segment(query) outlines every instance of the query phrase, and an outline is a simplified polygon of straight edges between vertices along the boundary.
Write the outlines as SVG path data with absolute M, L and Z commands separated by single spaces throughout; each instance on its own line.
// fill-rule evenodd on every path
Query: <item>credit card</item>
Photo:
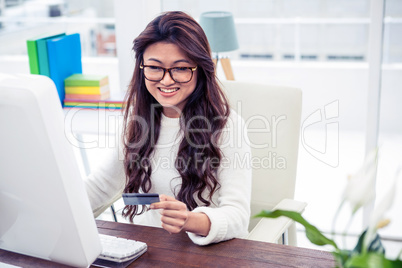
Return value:
M 125 205 L 146 205 L 161 201 L 159 199 L 159 194 L 153 193 L 123 193 L 122 195 Z

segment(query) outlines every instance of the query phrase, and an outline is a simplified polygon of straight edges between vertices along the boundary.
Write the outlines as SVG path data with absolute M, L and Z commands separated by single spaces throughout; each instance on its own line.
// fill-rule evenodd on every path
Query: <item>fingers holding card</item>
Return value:
M 182 231 L 186 224 L 188 220 L 189 216 L 189 212 L 186 205 L 182 202 L 177 200 L 173 197 L 164 195 L 160 195 L 160 202 L 151 204 L 150 209 L 160 209 L 162 227 L 170 233 L 178 233 Z

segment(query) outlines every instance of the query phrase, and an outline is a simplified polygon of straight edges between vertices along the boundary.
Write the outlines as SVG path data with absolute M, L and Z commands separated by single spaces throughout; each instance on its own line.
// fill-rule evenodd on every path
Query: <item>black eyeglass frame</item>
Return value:
M 143 73 L 145 78 L 146 79 L 152 82 L 159 82 L 163 79 L 166 74 L 166 72 L 168 72 L 172 80 L 176 82 L 177 83 L 187 83 L 191 81 L 193 77 L 194 71 L 196 71 L 198 67 L 199 66 L 191 67 L 178 67 L 166 68 L 158 66 L 150 65 L 144 65 L 142 64 L 138 67 L 140 67 L 140 69 L 144 70 L 144 67 L 154 67 L 162 69 L 164 72 L 162 78 L 159 80 L 154 80 L 148 79 L 145 75 L 145 73 Z M 172 75 L 171 71 L 172 69 L 176 69 L 179 68 L 183 68 L 190 69 L 191 71 L 191 76 L 189 80 L 185 82 L 180 82 L 175 80 Z

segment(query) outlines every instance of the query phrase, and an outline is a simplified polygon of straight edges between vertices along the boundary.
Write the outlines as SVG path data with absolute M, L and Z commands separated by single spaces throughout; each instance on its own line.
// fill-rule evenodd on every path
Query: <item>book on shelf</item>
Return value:
M 107 92 L 102 94 L 70 94 L 66 92 L 65 97 L 65 99 L 80 100 L 93 100 L 97 101 L 106 100 L 110 98 L 110 91 Z
M 54 35 L 43 35 L 30 39 L 26 40 L 27 46 L 27 51 L 29 62 L 30 74 L 41 74 L 49 76 L 48 74 L 49 72 L 46 73 L 46 64 L 48 67 L 47 56 L 46 40 L 64 35 L 66 33 L 61 33 Z
M 64 103 L 64 108 L 84 108 L 117 109 L 122 109 L 124 105 L 124 99 L 125 93 L 121 92 L 123 93 L 118 93 L 113 95 L 109 98 L 105 100 L 95 100 L 93 99 L 89 100 L 85 100 L 70 98 L 65 98 Z
M 48 56 L 47 41 L 51 39 L 57 38 L 63 36 L 65 36 L 65 32 L 60 34 L 54 35 L 39 39 L 36 41 L 37 45 L 37 49 L 39 66 L 39 74 L 44 75 L 50 77 L 50 72 Z
M 56 86 L 59 96 L 61 102 L 62 104 L 65 97 L 64 82 L 65 79 L 73 74 L 78 73 L 82 73 L 81 48 L 80 36 L 77 32 L 76 34 L 67 35 L 52 39 L 48 40 L 47 41 L 48 56 L 50 73 L 50 77 L 54 82 Z
M 78 102 L 66 101 L 65 99 L 64 103 L 64 107 L 67 108 L 98 108 L 117 109 L 122 109 L 123 105 L 123 103 L 117 103 L 104 101 L 92 102 Z
M 85 100 L 88 101 L 98 101 L 105 100 L 109 99 L 110 95 L 108 75 L 75 74 L 73 74 L 65 79 L 64 83 L 65 87 L 66 99 L 71 100 L 77 101 L 81 101 Z
M 124 103 L 123 100 L 114 100 L 116 101 L 111 100 L 93 101 L 88 101 L 64 99 L 64 108 L 99 108 L 118 109 L 122 109 Z
M 39 69 L 39 63 L 37 50 L 37 46 L 36 39 L 30 39 L 26 41 L 27 45 L 27 51 L 29 62 L 30 73 L 33 74 L 40 74 Z
M 75 74 L 65 79 L 65 86 L 71 87 L 75 86 L 84 87 L 101 87 L 110 83 L 107 75 L 100 75 L 80 74 Z
M 98 86 L 65 86 L 65 93 L 68 94 L 77 94 L 96 95 L 101 95 L 106 93 L 109 92 L 109 85 L 107 84 L 100 87 Z

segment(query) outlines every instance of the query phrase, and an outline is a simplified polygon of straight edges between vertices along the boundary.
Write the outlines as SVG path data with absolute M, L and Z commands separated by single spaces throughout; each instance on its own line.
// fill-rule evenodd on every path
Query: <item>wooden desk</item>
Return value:
M 236 239 L 212 245 L 201 247 L 193 244 L 186 234 L 179 234 L 171 235 L 161 228 L 157 228 L 102 221 L 97 221 L 98 228 L 100 233 L 118 236 L 142 241 L 147 243 L 148 247 L 148 251 L 130 265 L 130 267 L 225 267 L 334 267 L 335 263 L 332 254 L 328 252 L 260 242 L 251 241 L 242 239 Z M 0 251 L 0 262 L 2 262 L 24 267 L 67 267 L 47 261 L 1 250 Z

